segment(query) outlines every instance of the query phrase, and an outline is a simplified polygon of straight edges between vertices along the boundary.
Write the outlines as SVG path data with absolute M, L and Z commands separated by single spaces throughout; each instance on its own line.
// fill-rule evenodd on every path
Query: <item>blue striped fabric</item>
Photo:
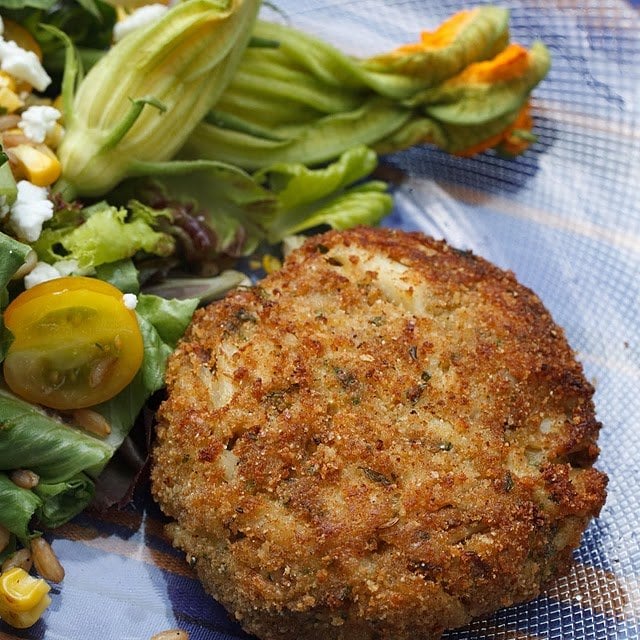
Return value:
M 385 158 L 383 163 L 405 177 L 394 189 L 396 208 L 384 224 L 425 231 L 475 252 L 516 273 L 519 279 L 537 292 L 565 330 L 596 389 L 598 415 L 603 424 L 600 467 L 610 475 L 609 498 L 600 518 L 590 526 L 577 553 L 575 568 L 534 602 L 500 611 L 492 617 L 446 635 L 449 639 L 554 640 L 628 640 L 640 638 L 640 485 L 638 468 L 640 393 L 640 21 L 638 0 L 524 0 L 505 3 L 511 7 L 512 40 L 527 44 L 541 38 L 551 50 L 554 64 L 548 78 L 535 90 L 533 106 L 538 141 L 523 157 L 509 161 L 490 153 L 471 159 L 454 158 L 427 146 Z M 86 513 L 61 529 L 52 544 L 66 567 L 66 581 L 53 594 L 53 605 L 40 624 L 22 633 L 0 625 L 0 640 L 25 637 L 34 640 L 100 639 L 105 640 L 145 639 L 164 629 L 179 627 L 189 631 L 191 640 L 225 640 L 247 638 L 221 607 L 206 595 L 179 553 L 173 551 L 162 533 L 163 517 L 148 500 L 131 509 L 101 518 Z M 355 54 L 372 54 L 415 39 L 420 29 L 432 27 L 465 5 L 460 1 L 386 0 L 277 0 L 277 7 L 294 23 Z M 281 16 L 266 8 L 265 17 Z

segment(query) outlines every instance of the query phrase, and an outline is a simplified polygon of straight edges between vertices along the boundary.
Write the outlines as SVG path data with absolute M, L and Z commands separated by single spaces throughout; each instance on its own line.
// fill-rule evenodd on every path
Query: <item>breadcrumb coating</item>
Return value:
M 476 256 L 420 234 L 388 229 L 360 228 L 312 237 L 256 287 L 239 289 L 198 312 L 168 366 L 168 396 L 159 413 L 152 471 L 152 493 L 173 522 L 169 529 L 174 543 L 190 556 L 206 589 L 250 632 L 265 640 L 436 639 L 445 631 L 509 605 L 536 597 L 547 583 L 568 570 L 584 529 L 605 503 L 606 476 L 594 468 L 599 428 L 592 400 L 593 391 L 566 340 L 538 297 L 507 272 Z

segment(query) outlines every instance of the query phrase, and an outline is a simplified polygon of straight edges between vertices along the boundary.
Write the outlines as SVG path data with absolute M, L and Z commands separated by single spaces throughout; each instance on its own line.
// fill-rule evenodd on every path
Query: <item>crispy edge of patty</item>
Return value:
M 593 392 L 565 338 L 535 294 L 508 273 L 471 254 L 415 233 L 362 228 L 314 237 L 254 289 L 240 290 L 198 313 L 167 369 L 169 395 L 160 412 L 152 478 L 154 495 L 165 512 L 177 521 L 172 530 L 175 544 L 197 559 L 197 571 L 206 588 L 252 632 L 264 638 L 437 637 L 445 630 L 504 606 L 536 596 L 547 582 L 567 570 L 588 520 L 598 514 L 605 498 L 606 477 L 591 466 L 598 454 Z

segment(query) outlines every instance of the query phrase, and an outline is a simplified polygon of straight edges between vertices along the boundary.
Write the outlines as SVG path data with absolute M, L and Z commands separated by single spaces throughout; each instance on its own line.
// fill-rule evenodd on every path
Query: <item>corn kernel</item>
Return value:
M 0 107 L 6 110 L 7 113 L 13 113 L 24 106 L 24 101 L 11 89 L 5 86 L 0 86 Z
M 27 628 L 35 624 L 51 601 L 48 593 L 51 589 L 45 580 L 34 578 L 21 568 L 16 567 L 4 572 L 0 576 L 0 618 L 12 626 L 18 628 Z
M 60 143 L 64 135 L 64 128 L 60 123 L 56 122 L 46 134 L 45 143 L 50 149 L 56 149 Z
M 11 75 L 4 71 L 0 71 L 0 86 L 5 87 L 10 90 L 14 92 L 16 91 L 16 83 L 15 79 Z
M 272 273 L 278 270 L 282 267 L 282 263 L 277 257 L 270 254 L 265 254 L 262 259 L 262 266 L 265 272 L 268 274 Z
M 62 115 L 60 122 L 62 122 L 64 115 L 64 104 L 63 99 L 61 94 L 60 94 L 52 101 L 51 106 L 59 110 Z
M 32 146 L 25 144 L 20 144 L 7 151 L 16 173 L 19 177 L 23 177 L 35 185 L 43 187 L 51 185 L 57 180 L 61 173 L 61 164 L 53 152 L 45 145 Z

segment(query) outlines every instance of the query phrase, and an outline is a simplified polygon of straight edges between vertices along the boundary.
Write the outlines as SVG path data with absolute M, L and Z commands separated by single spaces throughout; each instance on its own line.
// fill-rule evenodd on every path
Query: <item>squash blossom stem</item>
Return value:
M 65 49 L 65 53 L 64 72 L 62 80 L 61 91 L 63 110 L 66 116 L 67 125 L 69 124 L 72 114 L 74 88 L 75 84 L 80 82 L 83 76 L 83 71 L 72 41 L 65 32 L 49 24 L 43 23 L 38 26 L 47 33 L 63 42 Z
M 69 66 L 63 81 L 63 97 L 67 130 L 58 151 L 63 175 L 53 188 L 68 197 L 103 195 L 132 173 L 134 165 L 138 174 L 141 163 L 166 161 L 172 158 L 198 123 L 213 106 L 233 75 L 251 35 L 261 0 L 185 0 L 171 8 L 159 21 L 137 30 L 113 46 L 90 70 L 77 86 L 75 95 L 71 95 L 80 70 L 77 62 Z M 144 109 L 148 105 L 156 108 Z
M 153 106 L 163 113 L 167 110 L 166 106 L 152 97 L 137 99 L 138 100 L 131 99 L 131 107 L 120 123 L 115 126 L 105 140 L 102 149 L 106 151 L 116 146 L 125 136 L 135 123 L 142 112 L 143 108 L 147 105 Z

